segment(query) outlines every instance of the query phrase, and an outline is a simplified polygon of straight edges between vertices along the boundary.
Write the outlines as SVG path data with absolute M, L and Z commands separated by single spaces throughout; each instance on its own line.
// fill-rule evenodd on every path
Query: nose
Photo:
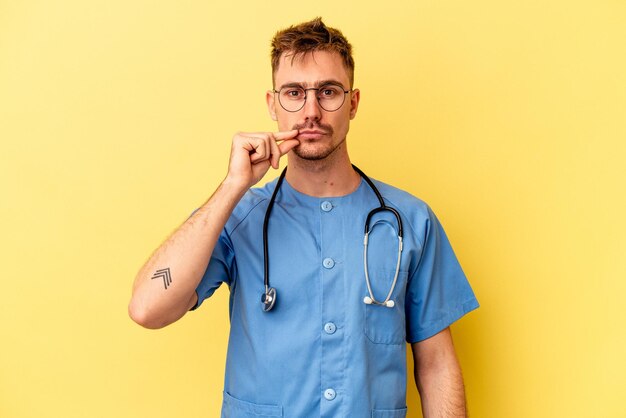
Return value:
M 321 117 L 321 112 L 322 110 L 318 102 L 317 95 L 317 90 L 313 89 L 306 91 L 306 98 L 305 103 L 302 110 L 305 120 L 309 120 L 318 121 Z

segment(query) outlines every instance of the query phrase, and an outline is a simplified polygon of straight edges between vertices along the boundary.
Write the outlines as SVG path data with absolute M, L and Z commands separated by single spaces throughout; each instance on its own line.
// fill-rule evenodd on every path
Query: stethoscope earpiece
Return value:
M 388 300 L 385 302 L 374 302 L 374 300 L 369 296 L 365 296 L 363 300 L 364 303 L 368 305 L 376 304 L 390 308 L 392 308 L 395 306 L 395 302 L 392 300 Z

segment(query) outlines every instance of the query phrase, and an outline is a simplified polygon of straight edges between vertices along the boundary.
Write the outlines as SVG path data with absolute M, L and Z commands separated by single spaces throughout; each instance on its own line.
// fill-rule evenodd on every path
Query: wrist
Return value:
M 238 195 L 243 196 L 246 192 L 251 186 L 249 183 L 244 180 L 234 178 L 227 176 L 219 186 L 226 191 L 237 194 Z

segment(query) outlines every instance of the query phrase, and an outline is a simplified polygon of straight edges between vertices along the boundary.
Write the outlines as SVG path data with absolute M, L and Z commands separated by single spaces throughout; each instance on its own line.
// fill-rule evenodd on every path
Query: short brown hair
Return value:
M 337 29 L 328 27 L 323 23 L 320 16 L 308 22 L 306 22 L 278 31 L 273 38 L 271 44 L 272 49 L 271 52 L 272 78 L 278 68 L 281 56 L 285 53 L 291 56 L 292 62 L 297 56 L 307 54 L 317 50 L 322 51 L 335 52 L 339 53 L 343 60 L 344 64 L 348 71 L 351 89 L 353 87 L 354 77 L 354 61 L 352 55 L 352 47 L 343 34 Z

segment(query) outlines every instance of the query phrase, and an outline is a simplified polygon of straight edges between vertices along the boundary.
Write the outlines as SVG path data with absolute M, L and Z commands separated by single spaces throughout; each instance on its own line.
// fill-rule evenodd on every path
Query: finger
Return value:
M 280 156 L 284 155 L 300 143 L 299 141 L 294 139 L 289 139 L 291 140 L 286 140 L 278 145 L 280 152 Z
M 260 142 L 263 142 L 264 138 L 260 136 L 244 135 L 239 135 L 239 136 L 234 143 L 235 146 L 239 146 L 251 152 L 255 150 Z
M 272 150 L 274 147 L 272 146 L 276 144 L 276 141 L 271 133 L 268 133 L 268 134 L 264 136 L 265 147 L 266 153 L 264 160 L 268 160 L 269 164 L 273 166 L 274 164 L 274 155 L 272 155 L 276 152 Z
M 249 149 L 250 155 L 251 153 L 250 161 L 253 163 L 267 159 L 267 145 L 265 141 L 260 139 L 255 138 L 248 143 L 251 144 L 253 149 Z
M 257 133 L 248 133 L 249 137 L 261 141 L 265 142 L 265 155 L 261 158 L 260 156 L 253 161 L 255 163 L 266 160 L 269 160 L 271 166 L 278 170 L 279 166 L 279 161 L 282 154 L 281 154 L 277 144 L 277 140 L 274 133 L 268 132 L 261 132 Z
M 298 135 L 299 131 L 300 130 L 294 129 L 289 131 L 267 132 L 250 132 L 240 133 L 241 136 L 247 138 L 262 138 L 271 137 L 278 141 L 294 138 Z
M 279 167 L 279 161 L 282 154 L 281 155 L 280 149 L 275 139 L 276 138 L 272 138 L 267 142 L 269 142 L 271 155 L 271 164 L 274 169 L 278 169 Z
M 294 138 L 298 135 L 299 131 L 300 130 L 294 129 L 293 130 L 287 131 L 281 131 L 273 133 L 274 138 L 279 141 L 286 140 Z

